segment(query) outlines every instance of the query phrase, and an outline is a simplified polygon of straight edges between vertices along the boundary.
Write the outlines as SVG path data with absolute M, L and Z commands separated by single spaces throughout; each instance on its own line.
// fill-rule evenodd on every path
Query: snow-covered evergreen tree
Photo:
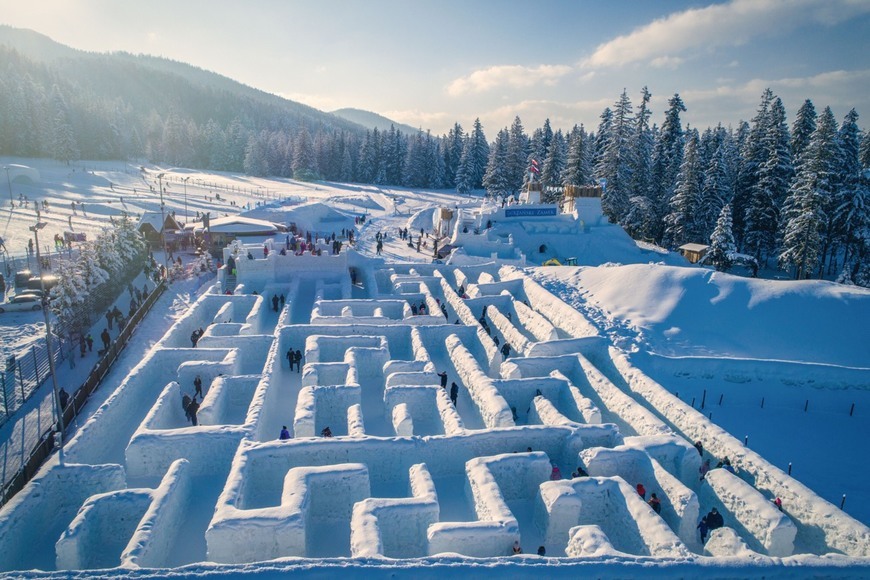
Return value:
M 702 174 L 698 150 L 699 138 L 697 131 L 690 131 L 690 136 L 686 145 L 682 163 L 676 182 L 675 191 L 670 203 L 671 212 L 665 217 L 665 241 L 668 247 L 675 248 L 687 243 L 696 242 L 700 239 L 696 219 L 696 215 L 701 188 Z
M 608 144 L 612 137 L 612 133 L 613 111 L 607 106 L 602 112 L 599 118 L 599 123 L 593 144 L 590 157 L 590 163 L 593 177 L 597 177 L 600 160 L 608 148 Z
M 293 172 L 293 178 L 301 180 L 311 180 L 318 179 L 319 175 L 313 141 L 307 128 L 303 125 L 300 129 L 296 137 L 294 144 L 292 168 Z
M 634 134 L 632 105 L 625 89 L 613 109 L 610 125 L 610 135 L 594 169 L 595 177 L 604 181 L 605 185 L 601 201 L 602 211 L 612 222 L 619 223 L 628 212 L 629 189 L 632 177 L 631 172 L 634 165 L 632 155 L 634 144 Z
M 763 161 L 757 167 L 755 184 L 751 190 L 744 225 L 744 245 L 746 252 L 752 254 L 757 260 L 766 263 L 769 255 L 775 250 L 781 208 L 787 195 L 794 170 L 791 162 L 789 133 L 786 123 L 786 112 L 778 96 L 771 101 L 766 123 L 766 129 L 760 145 L 763 151 L 760 157 Z
M 719 271 L 727 272 L 733 266 L 733 261 L 732 257 L 736 250 L 732 229 L 732 220 L 730 204 L 726 204 L 722 209 L 719 216 L 714 230 L 710 237 L 710 249 L 706 259 L 710 263 Z
M 697 216 L 698 233 L 701 239 L 709 239 L 725 205 L 730 203 L 733 192 L 732 185 L 733 179 L 728 168 L 727 154 L 728 144 L 723 141 L 715 151 L 705 169 L 702 181 L 703 185 L 699 197 Z M 730 206 L 729 208 L 729 228 L 730 224 Z
M 510 136 L 507 129 L 502 129 L 497 135 L 496 139 L 493 145 L 490 149 L 490 155 L 486 170 L 483 179 L 483 183 L 488 195 L 494 197 L 507 196 L 513 193 L 510 181 L 508 162 Z
M 79 245 L 79 256 L 75 263 L 81 278 L 87 291 L 91 291 L 110 280 L 110 276 L 108 272 L 101 267 L 97 251 L 95 242 L 86 242 Z
M 654 145 L 653 134 L 649 124 L 651 113 L 649 109 L 649 101 L 652 96 L 647 87 L 643 87 L 641 95 L 641 102 L 635 115 L 630 158 L 630 182 L 628 186 L 628 196 L 646 195 L 649 191 L 652 177 L 651 170 L 652 154 Z
M 833 209 L 834 232 L 837 244 L 843 247 L 843 262 L 845 266 L 856 273 L 861 267 L 860 262 L 869 258 L 862 251 L 866 245 L 870 236 L 870 190 L 867 179 L 864 175 L 859 156 L 860 141 L 860 131 L 857 124 L 858 114 L 853 108 L 846 116 L 838 132 L 838 140 L 840 152 L 837 185 L 834 196 Z
M 561 174 L 565 166 L 565 140 L 560 129 L 553 136 L 549 149 L 541 167 L 541 182 L 545 188 L 558 188 L 561 184 Z M 544 195 L 546 203 L 557 203 L 561 198 L 561 190 L 557 193 L 547 194 L 546 190 Z
M 816 128 L 816 121 L 817 115 L 813 104 L 811 100 L 807 99 L 802 105 L 797 113 L 792 127 L 790 147 L 793 161 L 797 165 L 803 152 L 808 145 L 812 135 Z
M 78 157 L 78 147 L 69 116 L 69 111 L 59 88 L 55 85 L 52 91 L 51 104 L 53 108 L 52 112 L 50 133 L 52 156 L 56 159 L 67 163 Z
M 589 138 L 585 131 L 584 127 L 581 125 L 573 128 L 569 138 L 568 151 L 565 168 L 562 173 L 562 184 L 579 186 L 582 185 L 587 185 L 592 183 L 591 157 L 591 147 Z
M 81 310 L 87 299 L 88 291 L 85 281 L 82 277 L 78 266 L 73 260 L 59 260 L 55 267 L 55 271 L 58 277 L 58 283 L 50 292 L 51 299 L 50 308 L 57 318 L 60 326 L 69 332 L 77 332 L 82 330 L 83 322 L 81 316 Z
M 686 108 L 678 93 L 668 100 L 669 107 L 654 147 L 651 171 L 651 192 L 649 196 L 654 210 L 646 227 L 651 233 L 651 237 L 658 242 L 664 238 L 664 217 L 668 212 L 676 183 L 676 179 L 682 165 L 684 145 L 685 141 L 680 118 L 680 113 L 685 112 Z
M 479 119 L 475 119 L 473 130 L 467 138 L 464 145 L 459 167 L 457 171 L 457 191 L 464 192 L 482 188 L 482 181 L 489 157 L 489 146 L 487 142 Z
M 462 153 L 464 141 L 464 132 L 460 123 L 455 123 L 448 133 L 446 137 L 442 142 L 442 154 L 444 162 L 444 178 L 447 183 L 448 187 L 456 187 L 456 177 Z
M 837 168 L 839 151 L 836 122 L 831 109 L 827 106 L 818 119 L 817 126 L 808 145 L 802 155 L 795 179 L 790 189 L 783 222 L 782 246 L 779 256 L 780 267 L 793 269 L 795 278 L 800 279 L 811 276 L 815 268 L 820 268 L 826 250 L 823 235 L 829 222 L 825 209 L 832 197 L 832 190 Z
M 759 179 L 760 167 L 767 161 L 767 151 L 765 147 L 765 140 L 770 122 L 770 107 L 774 97 L 771 89 L 767 88 L 762 94 L 758 110 L 752 121 L 751 127 L 740 152 L 742 159 L 737 177 L 734 197 L 732 202 L 733 226 L 735 236 L 739 248 L 743 248 L 746 229 L 746 220 L 750 204 Z
M 519 116 L 517 116 L 511 126 L 509 131 L 509 135 L 507 159 L 507 167 L 508 181 L 511 194 L 519 193 L 524 183 L 529 152 L 529 139 L 525 132 Z

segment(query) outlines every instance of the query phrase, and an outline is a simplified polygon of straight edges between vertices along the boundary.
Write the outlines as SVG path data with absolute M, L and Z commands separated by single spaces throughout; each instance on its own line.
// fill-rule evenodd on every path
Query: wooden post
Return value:
M 706 389 L 704 389 L 703 392 L 701 404 L 701 407 L 699 408 L 703 409 L 705 408 L 706 394 Z
M 723 401 L 724 395 L 725 394 L 721 394 L 720 397 L 719 402 L 719 406 L 721 406 Z

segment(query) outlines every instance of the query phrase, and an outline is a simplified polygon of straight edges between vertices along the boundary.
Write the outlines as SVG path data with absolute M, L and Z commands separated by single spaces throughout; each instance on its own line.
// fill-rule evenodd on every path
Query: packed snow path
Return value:
M 448 554 L 497 559 L 511 556 L 516 544 L 529 554 L 544 546 L 549 565 L 570 566 L 584 560 L 649 565 L 696 564 L 713 577 L 719 557 L 742 556 L 744 565 L 774 565 L 782 559 L 823 566 L 828 554 L 843 554 L 850 565 L 868 565 L 870 531 L 752 452 L 635 367 L 582 316 L 517 269 L 490 265 L 457 267 L 434 264 L 388 264 L 348 251 L 336 256 L 280 256 L 238 261 L 237 287 L 226 295 L 222 278 L 178 320 L 67 445 L 65 465 L 54 459 L 0 514 L 0 570 L 171 568 L 200 561 L 232 565 L 291 557 L 446 558 Z M 695 526 L 714 506 L 724 517 L 726 526 L 701 541 Z M 715 468 L 702 483 L 698 472 L 704 458 L 716 462 L 730 457 L 738 474 Z M 182 407 L 183 395 L 194 397 L 196 376 L 202 381 L 195 426 Z M 199 327 L 206 331 L 194 346 L 189 335 Z M 662 504 L 658 513 L 647 501 L 654 492 Z M 782 512 L 770 501 L 777 495 L 785 500 Z M 704 444 L 703 456 L 692 444 L 698 439 Z M 590 475 L 571 478 L 581 468 Z

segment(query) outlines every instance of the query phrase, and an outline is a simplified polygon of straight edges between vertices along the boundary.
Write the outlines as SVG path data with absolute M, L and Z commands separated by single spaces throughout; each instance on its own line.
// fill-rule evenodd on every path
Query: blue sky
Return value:
M 554 127 L 566 129 L 579 122 L 595 128 L 600 113 L 626 88 L 635 103 L 643 85 L 652 91 L 653 122 L 661 122 L 668 97 L 679 91 L 688 108 L 683 120 L 699 128 L 751 118 L 764 88 L 770 86 L 783 100 L 791 119 L 805 98 L 811 98 L 818 109 L 830 104 L 839 120 L 854 106 L 862 116 L 859 124 L 870 128 L 870 0 L 735 0 L 715 2 L 665 0 L 551 1 L 482 0 L 478 1 L 323 0 L 304 2 L 289 0 L 150 0 L 146 3 L 109 0 L 0 0 L 0 23 L 32 29 L 76 48 L 100 52 L 120 50 L 164 56 L 218 72 L 247 84 L 325 110 L 351 106 L 378 112 L 398 121 L 444 133 L 456 120 L 467 128 L 479 116 L 490 139 L 518 114 L 529 131 L 549 117 Z

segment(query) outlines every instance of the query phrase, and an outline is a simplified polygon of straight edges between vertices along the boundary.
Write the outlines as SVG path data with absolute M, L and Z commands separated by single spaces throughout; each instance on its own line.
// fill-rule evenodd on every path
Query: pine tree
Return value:
M 870 215 L 868 181 L 863 172 L 859 157 L 859 146 L 860 132 L 857 124 L 858 114 L 853 108 L 845 117 L 838 134 L 838 141 L 840 150 L 838 176 L 833 206 L 834 229 L 837 240 L 844 247 L 843 266 L 857 271 L 862 266 L 858 263 L 851 265 L 855 258 L 864 259 L 862 251 L 870 234 Z
M 665 240 L 668 247 L 675 248 L 681 245 L 699 240 L 696 218 L 702 176 L 698 152 L 699 138 L 696 131 L 691 131 L 689 139 L 686 145 L 682 164 L 676 182 L 675 191 L 670 203 L 671 212 L 665 217 L 666 228 Z
M 818 121 L 809 144 L 802 154 L 796 176 L 789 191 L 783 223 L 782 245 L 778 261 L 781 268 L 793 268 L 796 280 L 808 277 L 820 266 L 826 250 L 824 235 L 829 219 L 824 210 L 832 196 L 833 180 L 835 176 L 839 151 L 836 122 L 830 109 L 826 107 Z
M 726 152 L 729 145 L 723 141 L 716 150 L 705 169 L 703 183 L 699 198 L 697 217 L 699 235 L 701 239 L 708 239 L 721 216 L 722 207 L 729 205 L 733 194 L 732 184 L 733 180 L 729 170 Z M 731 226 L 731 215 L 729 206 L 729 229 Z
M 859 150 L 859 158 L 861 165 L 864 169 L 870 169 L 870 132 L 866 132 L 863 136 Z
M 307 128 L 303 125 L 298 132 L 294 143 L 292 169 L 294 178 L 303 181 L 319 179 L 319 176 L 315 151 L 311 136 Z
M 456 187 L 456 177 L 462 153 L 464 142 L 464 133 L 461 125 L 456 123 L 442 142 L 445 179 L 449 187 Z
M 649 231 L 652 238 L 657 241 L 662 241 L 664 237 L 664 216 L 668 213 L 671 198 L 674 194 L 677 176 L 683 161 L 684 137 L 679 114 L 687 110 L 678 93 L 669 100 L 669 107 L 654 147 L 651 171 L 651 191 L 649 198 L 654 210 L 646 227 Z
M 592 184 L 592 179 L 590 141 L 582 125 L 573 128 L 569 138 L 568 152 L 565 167 L 562 173 L 562 184 L 578 186 Z
M 628 199 L 630 192 L 629 188 L 632 178 L 631 172 L 634 165 L 632 155 L 634 140 L 632 105 L 625 89 L 614 106 L 610 128 L 610 135 L 594 169 L 595 176 L 604 182 L 601 204 L 603 213 L 614 223 L 619 223 L 628 212 Z
M 763 162 L 757 167 L 756 182 L 751 191 L 745 219 L 744 246 L 757 260 L 767 262 L 768 255 L 774 251 L 776 245 L 778 226 L 780 219 L 780 209 L 787 195 L 789 185 L 793 177 L 793 169 L 790 153 L 790 143 L 785 110 L 778 96 L 772 100 L 766 122 L 766 130 L 761 143 Z
M 652 131 L 649 124 L 651 113 L 648 107 L 651 95 L 647 87 L 643 87 L 641 95 L 641 102 L 634 119 L 634 128 L 632 138 L 632 150 L 630 156 L 630 182 L 628 186 L 629 196 L 646 195 L 650 188 L 652 176 L 651 171 L 652 152 L 654 144 Z
M 525 132 L 519 116 L 517 116 L 511 126 L 509 132 L 507 159 L 507 168 L 508 182 L 510 189 L 508 194 L 517 194 L 522 188 L 525 176 L 527 163 L 529 152 L 529 139 Z
M 510 137 L 507 129 L 502 129 L 497 135 L 496 139 L 493 145 L 490 149 L 490 154 L 486 170 L 483 179 L 483 183 L 488 195 L 495 198 L 510 195 L 512 192 L 509 176 L 508 158 Z
M 68 164 L 72 160 L 77 158 L 78 154 L 78 148 L 72 126 L 69 117 L 69 111 L 65 101 L 57 85 L 54 85 L 52 93 L 52 97 L 53 115 L 51 119 L 51 127 L 50 132 L 52 156 L 56 159 L 64 162 Z
M 816 121 L 817 115 L 813 103 L 807 98 L 798 111 L 792 127 L 791 144 L 790 142 L 791 154 L 796 166 L 803 152 L 809 143 L 812 135 L 816 127 Z
M 464 192 L 482 188 L 482 181 L 489 157 L 489 147 L 482 129 L 479 119 L 475 119 L 473 130 L 466 140 L 457 174 L 457 191 Z
M 736 250 L 732 229 L 732 220 L 730 204 L 726 204 L 722 209 L 720 213 L 714 230 L 710 238 L 710 250 L 707 256 L 707 260 L 715 267 L 717 271 L 727 272 L 733 265 L 732 257 Z
M 550 146 L 541 168 L 541 179 L 544 189 L 545 203 L 557 203 L 561 198 L 561 175 L 565 165 L 565 140 L 560 129 L 554 135 L 551 141 Z M 553 188 L 554 191 L 548 193 L 546 188 Z M 557 193 L 554 188 L 559 188 Z
M 612 136 L 613 111 L 607 106 L 602 112 L 599 118 L 599 123 L 593 144 L 590 158 L 590 162 L 592 169 L 592 176 L 598 177 L 598 169 L 601 157 L 604 155 Z
M 760 169 L 767 160 L 767 151 L 764 146 L 770 120 L 770 108 L 774 95 L 768 87 L 762 94 L 760 104 L 740 153 L 743 158 L 737 178 L 734 197 L 732 204 L 734 234 L 738 244 L 738 248 L 743 248 L 746 234 L 746 220 L 754 191 L 758 184 Z
M 55 267 L 58 278 L 58 283 L 50 292 L 51 299 L 50 308 L 57 318 L 60 326 L 71 332 L 77 332 L 83 330 L 83 322 L 78 317 L 81 310 L 88 296 L 88 290 L 85 282 L 75 261 L 69 260 L 59 260 Z

